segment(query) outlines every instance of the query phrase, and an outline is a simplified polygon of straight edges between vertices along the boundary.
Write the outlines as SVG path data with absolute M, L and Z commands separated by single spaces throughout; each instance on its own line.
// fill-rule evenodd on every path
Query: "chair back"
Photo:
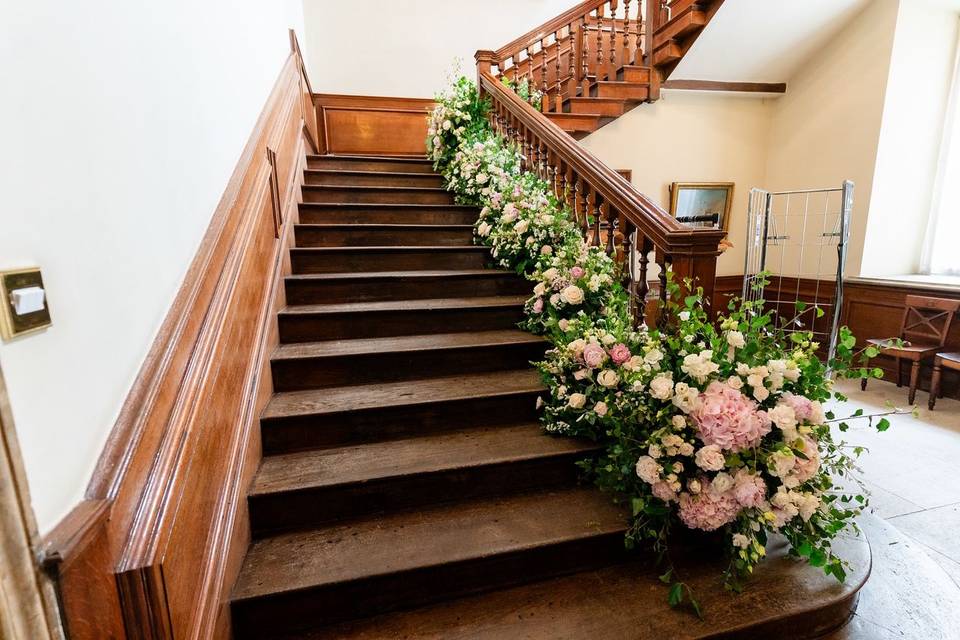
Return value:
M 911 342 L 931 343 L 942 347 L 945 343 L 955 314 L 960 308 L 960 300 L 955 300 L 922 296 L 908 295 L 905 301 L 905 308 L 900 331 L 900 337 Z

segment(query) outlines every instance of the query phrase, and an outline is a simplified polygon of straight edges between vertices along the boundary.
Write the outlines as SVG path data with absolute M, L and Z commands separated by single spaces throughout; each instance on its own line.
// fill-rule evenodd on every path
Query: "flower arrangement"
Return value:
M 843 581 L 846 565 L 831 552 L 831 541 L 849 527 L 868 501 L 864 494 L 841 490 L 834 478 L 850 476 L 860 451 L 835 440 L 831 424 L 838 421 L 821 404 L 834 396 L 828 365 L 835 377 L 880 377 L 881 371 L 864 366 L 877 350 L 854 351 L 855 339 L 843 328 L 834 359 L 825 365 L 817 356 L 819 346 L 808 331 L 787 334 L 761 302 L 731 302 L 727 312 L 712 320 L 704 310 L 703 294 L 687 281 L 683 289 L 668 272 L 668 301 L 661 310 L 663 328 L 634 327 L 618 264 L 600 248 L 588 246 L 566 207 L 553 196 L 548 184 L 521 168 L 521 151 L 487 126 L 487 107 L 470 81 L 462 78 L 440 96 L 430 119 L 427 149 L 459 201 L 482 207 L 475 229 L 475 241 L 490 247 L 496 262 L 531 279 L 533 292 L 526 304 L 525 328 L 548 337 L 553 347 L 537 365 L 550 392 L 539 401 L 544 429 L 553 434 L 594 439 L 604 445 L 603 455 L 580 463 L 587 475 L 631 509 L 633 518 L 625 540 L 629 547 L 648 542 L 664 558 L 671 605 L 687 601 L 699 612 L 699 604 L 669 563 L 669 543 L 677 527 L 721 534 L 730 562 L 725 576 L 728 587 L 737 591 L 764 555 L 768 534 L 777 533 L 789 540 L 793 554 Z M 881 432 L 890 426 L 883 417 L 875 423 Z

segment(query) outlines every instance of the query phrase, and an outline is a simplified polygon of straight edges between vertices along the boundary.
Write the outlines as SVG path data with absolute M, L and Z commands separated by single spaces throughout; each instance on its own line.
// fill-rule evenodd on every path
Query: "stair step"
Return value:
M 650 68 L 648 67 L 631 65 L 626 65 L 618 72 L 618 78 L 627 82 L 648 84 L 650 81 Z
M 299 452 L 265 458 L 249 494 L 251 527 L 256 538 L 270 532 L 313 526 L 330 521 L 368 516 L 380 512 L 426 507 L 443 503 L 575 484 L 578 472 L 575 462 L 598 451 L 596 443 L 546 436 L 536 422 L 492 428 L 483 427 L 416 438 L 364 444 L 332 449 Z
M 701 29 L 707 24 L 707 18 L 705 13 L 695 9 L 696 5 L 692 3 L 686 10 L 675 13 L 671 20 L 657 29 L 654 41 L 654 50 L 658 49 L 667 41 L 674 40 Z
M 654 55 L 654 64 L 658 66 L 667 64 L 680 59 L 683 57 L 683 52 L 680 46 L 675 41 L 668 41 L 655 50 Z
M 342 204 L 300 203 L 299 208 L 300 222 L 306 224 L 341 223 L 396 224 L 473 224 L 478 220 L 479 209 L 473 206 L 451 205 L 372 204 Z
M 288 343 L 340 339 L 367 338 L 414 335 L 432 332 L 464 332 L 514 328 L 523 318 L 523 306 L 527 296 L 479 296 L 462 298 L 445 298 L 289 306 L 280 312 L 278 318 L 280 341 Z
M 567 113 L 547 113 L 548 118 L 564 130 L 587 131 L 591 132 L 599 128 L 605 119 L 597 114 Z
M 271 362 L 273 384 L 276 391 L 286 391 L 339 386 L 347 384 L 370 384 L 420 378 L 433 378 L 447 375 L 521 368 L 543 357 L 548 345 L 544 339 L 517 329 L 502 330 L 311 342 L 280 345 L 273 355 Z
M 523 494 L 441 506 L 414 512 L 405 512 L 263 539 L 250 546 L 231 600 L 233 628 L 237 637 L 260 637 L 266 633 L 282 633 L 403 607 L 408 607 L 600 566 L 622 559 L 626 515 L 605 495 L 590 487 Z
M 290 251 L 293 273 L 300 274 L 354 272 L 380 272 L 385 271 L 481 269 L 490 260 L 488 248 L 479 246 L 381 246 L 377 247 L 328 247 L 294 248 Z
M 347 224 L 299 224 L 295 226 L 295 238 L 297 247 L 386 246 L 394 245 L 413 246 L 471 246 L 473 238 L 473 226 L 469 224 L 463 225 L 444 224 L 434 225 L 388 224 Z
M 530 295 L 533 286 L 527 280 L 509 271 L 489 269 L 464 269 L 466 270 L 405 271 L 311 274 L 292 275 L 285 278 L 286 298 L 290 305 L 390 300 L 436 298 L 444 296 L 468 297 L 473 296 Z
M 574 97 L 567 100 L 570 108 L 570 113 L 575 114 L 587 113 L 588 114 L 598 114 L 610 117 L 617 117 L 623 114 L 629 107 L 630 101 L 618 98 L 578 97 Z
M 358 186 L 328 185 L 302 185 L 303 202 L 336 203 L 393 204 L 454 204 L 454 194 L 442 188 L 411 187 Z
M 435 174 L 431 160 L 422 157 L 418 158 L 365 156 L 310 155 L 307 155 L 307 169 L 313 169 L 342 170 L 417 173 Z
M 443 188 L 443 178 L 438 174 L 421 172 L 377 171 L 334 169 L 308 169 L 304 173 L 305 184 L 316 185 L 387 186 L 424 187 Z
M 633 99 L 642 101 L 647 99 L 649 95 L 649 88 L 646 84 L 642 84 L 619 81 L 600 81 L 591 87 L 590 94 L 597 97 Z
M 277 393 L 270 400 L 261 417 L 262 444 L 265 455 L 301 450 L 409 437 L 478 426 L 523 422 L 536 420 L 535 400 L 544 390 L 538 372 L 529 367 L 516 370 L 481 373 L 371 385 L 359 385 L 316 390 Z

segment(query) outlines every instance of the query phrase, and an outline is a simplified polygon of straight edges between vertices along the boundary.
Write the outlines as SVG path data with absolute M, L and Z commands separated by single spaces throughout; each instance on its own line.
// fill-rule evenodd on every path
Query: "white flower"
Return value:
M 597 375 L 597 382 L 601 385 L 608 388 L 614 387 L 619 381 L 619 377 L 616 372 L 610 369 L 604 369 Z
M 535 296 L 540 296 L 544 295 L 546 291 L 546 287 L 544 283 L 538 282 L 534 288 L 533 292 Z
M 674 428 L 678 430 L 682 430 L 686 428 L 686 420 L 683 416 L 679 415 L 674 415 L 672 418 L 672 424 Z
M 529 227 L 529 222 L 526 220 L 521 220 L 515 225 L 515 230 L 517 234 L 522 234 L 526 232 Z
M 699 394 L 699 390 L 682 382 L 676 383 L 674 391 L 673 404 L 686 414 L 688 414 L 697 409 L 700 403 Z
M 762 402 L 768 398 L 770 394 L 769 390 L 763 386 L 758 386 L 753 389 L 753 396 L 758 402 Z
M 446 131 L 450 130 L 452 126 L 452 122 L 449 120 L 445 120 L 442 125 L 442 128 Z
M 741 378 L 737 376 L 730 376 L 727 380 L 727 385 L 733 389 L 740 390 L 743 386 L 743 382 Z
M 488 236 L 492 228 L 490 224 L 486 222 L 482 222 L 478 227 L 478 236 L 484 237 Z
M 583 408 L 584 404 L 585 406 L 586 397 L 583 393 L 574 393 L 569 395 L 568 404 L 569 408 L 578 409 Z
M 602 283 L 600 276 L 595 274 L 590 277 L 588 284 L 588 288 L 593 292 L 598 291 Z
M 655 444 L 651 444 L 648 448 L 648 455 L 653 458 L 658 458 L 662 456 L 662 451 L 659 445 Z
M 734 485 L 734 479 L 729 473 L 721 472 L 715 476 L 712 482 L 711 489 L 719 493 L 724 493 L 731 489 Z
M 673 395 L 673 381 L 669 375 L 657 375 L 650 383 L 650 392 L 653 397 L 660 400 L 669 400 Z
M 543 277 L 549 282 L 553 282 L 557 278 L 558 274 L 558 269 L 552 267 L 547 269 L 547 270 L 543 272 Z
M 551 246 L 549 245 L 545 245 L 541 248 L 540 253 L 543 255 L 548 255 L 552 254 L 553 250 Z
M 673 463 L 672 467 L 672 471 L 676 474 L 682 473 L 684 469 L 683 463 L 678 461 L 677 461 Z
M 738 363 L 736 369 L 737 374 L 741 376 L 747 376 L 750 371 L 750 366 L 745 363 Z
M 551 295 L 549 299 L 551 304 L 555 306 L 558 304 L 561 298 L 560 294 L 555 294 Z
M 643 360 L 639 355 L 634 355 L 626 362 L 622 364 L 623 368 L 629 371 L 634 372 L 641 370 L 643 364 Z
M 743 333 L 739 331 L 728 331 L 726 335 L 728 345 L 737 348 L 743 348 L 745 345 L 745 339 Z
M 748 537 L 742 534 L 738 533 L 733 535 L 732 540 L 733 546 L 742 549 L 747 549 L 750 545 L 750 541 Z
M 807 522 L 817 510 L 820 506 L 821 501 L 819 497 L 812 493 L 802 493 L 795 503 L 804 522 Z
M 605 346 L 610 346 L 617 342 L 617 338 L 612 334 L 609 333 L 602 336 L 601 341 Z
M 702 487 L 700 481 L 696 479 L 692 479 L 687 482 L 687 487 L 690 493 L 695 495 L 701 493 Z
M 644 355 L 644 362 L 651 364 L 656 364 L 663 360 L 664 355 L 658 348 L 653 348 Z
M 574 379 L 580 381 L 590 378 L 591 374 L 591 369 L 580 369 L 575 371 L 573 375 Z
M 542 397 L 538 396 L 536 402 L 536 409 L 542 409 L 545 403 Z
M 601 401 L 596 403 L 594 407 L 594 411 L 597 416 L 602 417 L 606 415 L 608 411 L 608 407 L 605 402 Z
M 689 320 L 690 316 L 690 315 L 689 311 L 683 311 L 679 313 L 679 317 L 681 321 L 685 322 Z
M 702 383 L 711 375 L 715 373 L 719 370 L 719 365 L 712 361 L 713 352 L 710 350 L 705 350 L 697 354 L 690 354 L 684 357 L 683 363 L 680 370 L 694 378 L 697 382 Z
M 478 184 L 483 184 L 487 182 L 489 178 L 490 177 L 486 174 L 481 172 L 482 173 L 478 173 L 475 179 Z
M 782 430 L 795 429 L 797 423 L 794 409 L 790 406 L 784 403 L 780 403 L 766 413 L 773 423 Z
M 696 452 L 695 458 L 695 462 L 697 466 L 706 471 L 718 471 L 724 468 L 725 464 L 725 458 L 719 446 L 715 445 L 707 445 Z
M 563 301 L 568 304 L 575 305 L 581 304 L 584 300 L 584 291 L 575 285 L 569 285 L 561 291 L 560 296 Z
M 641 456 L 638 460 L 635 467 L 636 473 L 639 478 L 648 484 L 652 484 L 658 481 L 662 467 L 654 459 L 649 456 Z
M 693 455 L 694 451 L 694 446 L 687 442 L 685 442 L 678 447 L 678 454 L 685 456 L 689 456 Z
M 583 351 L 586 345 L 586 341 L 582 338 L 578 338 L 568 343 L 567 348 L 572 354 L 579 356 Z
M 567 331 L 569 325 L 569 321 L 567 319 L 563 318 L 558 321 L 558 328 L 562 331 Z
M 794 467 L 796 463 L 796 458 L 792 452 L 785 452 L 777 450 L 768 457 L 768 467 L 772 475 L 779 478 L 785 478 Z
M 819 401 L 811 401 L 811 414 L 809 420 L 811 424 L 818 425 L 823 424 L 826 419 L 822 405 Z

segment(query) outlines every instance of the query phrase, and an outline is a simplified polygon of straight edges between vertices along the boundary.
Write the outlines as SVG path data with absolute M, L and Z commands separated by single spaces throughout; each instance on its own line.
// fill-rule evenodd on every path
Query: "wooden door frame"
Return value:
M 17 437 L 3 375 L 0 368 L 0 637 L 4 640 L 34 639 L 41 640 L 60 640 L 64 637 L 59 617 L 53 584 L 38 568 L 36 551 L 39 543 L 39 534 L 31 503 Z

